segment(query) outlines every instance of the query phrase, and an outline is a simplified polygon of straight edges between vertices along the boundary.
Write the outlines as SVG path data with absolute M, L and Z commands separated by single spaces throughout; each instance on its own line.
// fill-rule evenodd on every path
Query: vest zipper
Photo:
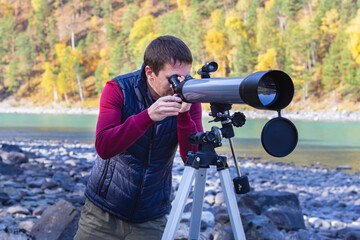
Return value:
M 156 127 L 156 122 L 155 122 L 152 127 L 152 131 L 149 145 L 148 158 L 147 166 L 148 165 L 150 165 L 151 159 L 152 150 L 153 140 L 155 135 Z
M 107 159 L 105 165 L 105 169 L 103 177 L 102 175 L 102 180 L 100 185 L 98 194 L 100 195 L 100 193 L 103 187 L 105 181 L 109 166 L 110 160 L 111 159 Z
M 149 145 L 148 158 L 142 173 L 142 177 L 139 188 L 137 193 L 137 197 L 135 200 L 134 208 L 133 209 L 130 220 L 132 222 L 137 206 L 140 196 L 143 187 L 145 174 L 148 166 L 150 163 L 152 150 L 152 146 L 155 133 L 156 127 L 156 121 L 152 126 L 152 131 Z

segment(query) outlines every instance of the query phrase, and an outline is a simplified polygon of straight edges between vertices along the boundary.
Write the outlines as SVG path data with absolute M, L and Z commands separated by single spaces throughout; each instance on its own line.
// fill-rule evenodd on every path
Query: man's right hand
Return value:
M 182 105 L 181 104 L 182 101 L 181 98 L 174 96 L 166 96 L 160 98 L 153 103 L 148 109 L 148 113 L 150 117 L 153 121 L 160 121 L 169 116 L 176 116 L 178 115 Z

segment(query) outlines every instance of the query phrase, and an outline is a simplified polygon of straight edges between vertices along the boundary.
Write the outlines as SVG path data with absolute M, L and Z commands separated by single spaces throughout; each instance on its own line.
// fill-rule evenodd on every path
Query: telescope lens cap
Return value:
M 281 117 L 276 118 L 272 119 L 266 123 L 262 131 L 261 138 L 262 144 L 267 153 L 275 157 L 282 157 L 286 156 L 292 152 L 295 148 L 297 144 L 298 140 L 298 133 L 296 128 L 294 124 L 289 120 L 285 118 Z

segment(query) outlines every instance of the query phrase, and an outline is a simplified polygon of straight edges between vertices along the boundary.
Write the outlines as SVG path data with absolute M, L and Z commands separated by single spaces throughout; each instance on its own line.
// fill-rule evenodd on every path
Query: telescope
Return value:
M 173 239 L 185 205 L 187 196 L 189 196 L 190 188 L 193 180 L 196 175 L 193 197 L 189 239 L 199 239 L 202 205 L 204 198 L 206 172 L 209 166 L 216 166 L 220 179 L 235 239 L 240 240 L 245 239 L 245 233 L 242 224 L 236 198 L 234 192 L 238 194 L 245 194 L 250 191 L 249 181 L 247 175 L 241 175 L 240 169 L 231 138 L 235 136 L 233 126 L 242 127 L 247 119 L 243 113 L 237 112 L 231 115 L 230 111 L 232 104 L 247 104 L 257 109 L 278 111 L 278 117 L 272 119 L 266 123 L 262 131 L 261 140 L 264 149 L 271 155 L 277 157 L 283 157 L 291 153 L 297 145 L 298 137 L 295 125 L 288 119 L 281 117 L 281 110 L 290 104 L 294 95 L 294 86 L 290 77 L 284 72 L 277 70 L 263 71 L 257 72 L 245 77 L 217 78 L 210 78 L 210 73 L 215 71 L 219 68 L 216 62 L 212 62 L 205 65 L 196 72 L 201 75 L 201 79 L 195 79 L 189 75 L 185 77 L 185 81 L 179 82 L 177 75 L 172 75 L 168 80 L 175 93 L 184 101 L 190 103 L 210 103 L 210 116 L 214 117 L 214 122 L 221 121 L 222 128 L 213 126 L 210 131 L 193 133 L 188 136 L 188 143 L 199 146 L 196 152 L 189 151 L 186 158 L 184 174 L 178 189 L 170 215 L 161 240 Z M 225 156 L 220 156 L 216 153 L 215 148 L 221 146 L 223 137 L 228 139 L 238 177 L 233 178 L 234 190 L 229 187 L 230 178 L 229 169 Z
M 259 71 L 244 77 L 214 78 L 210 78 L 210 73 L 215 71 L 219 68 L 216 62 L 212 62 L 206 64 L 197 71 L 201 75 L 201 79 L 196 79 L 187 74 L 184 81 L 179 82 L 176 75 L 171 76 L 168 80 L 177 95 L 184 101 L 190 103 L 210 103 L 212 111 L 212 116 L 216 118 L 215 121 L 220 121 L 233 120 L 234 118 L 230 116 L 222 118 L 218 115 L 226 116 L 226 111 L 230 110 L 232 104 L 246 104 L 257 109 L 277 111 L 279 116 L 273 119 L 266 124 L 263 129 L 261 139 L 264 149 L 271 155 L 277 157 L 283 157 L 291 153 L 297 145 L 298 137 L 297 131 L 295 125 L 288 119 L 281 117 L 280 111 L 290 104 L 294 95 L 294 85 L 290 76 L 284 72 L 279 70 Z M 232 121 L 235 126 L 240 124 L 236 124 L 237 121 Z
M 270 110 L 280 110 L 286 107 L 292 100 L 294 93 L 294 86 L 290 77 L 284 72 L 277 70 L 272 70 L 268 71 L 263 71 L 254 73 L 246 77 L 218 78 L 208 78 L 196 79 L 186 75 L 185 81 L 179 83 L 176 75 L 171 76 L 169 80 L 173 86 L 174 92 L 180 96 L 183 101 L 191 103 L 208 103 L 231 104 L 247 104 L 257 109 Z

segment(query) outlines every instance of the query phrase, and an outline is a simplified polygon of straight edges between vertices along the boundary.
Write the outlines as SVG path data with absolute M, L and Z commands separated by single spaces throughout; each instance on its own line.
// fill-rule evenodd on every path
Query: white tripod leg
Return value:
M 186 166 L 175 198 L 165 229 L 162 238 L 162 240 L 170 240 L 175 238 L 175 236 L 185 205 L 187 199 L 189 194 L 190 188 L 193 182 L 195 170 L 196 169 L 191 167 L 187 166 Z
M 238 240 L 244 240 L 246 239 L 241 219 L 240 214 L 240 212 L 237 203 L 234 190 L 230 176 L 229 169 L 225 169 L 223 170 L 218 171 L 220 177 L 221 183 L 222 188 L 225 196 L 226 204 L 232 227 L 235 239 Z
M 195 240 L 199 239 L 200 228 L 203 205 L 203 202 L 205 190 L 206 177 L 207 173 L 207 168 L 199 168 L 196 172 L 195 180 L 194 193 L 190 226 L 189 240 Z

